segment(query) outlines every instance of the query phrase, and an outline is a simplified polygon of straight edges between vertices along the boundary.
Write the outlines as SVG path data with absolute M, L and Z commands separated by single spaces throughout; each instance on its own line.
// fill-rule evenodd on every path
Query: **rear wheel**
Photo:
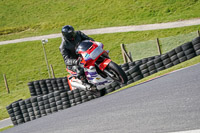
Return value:
M 108 76 L 110 77 L 115 81 L 116 81 L 123 84 L 127 83 L 128 79 L 125 73 L 122 69 L 121 67 L 120 67 L 115 63 L 111 61 L 105 69 L 110 72 L 113 76 Z

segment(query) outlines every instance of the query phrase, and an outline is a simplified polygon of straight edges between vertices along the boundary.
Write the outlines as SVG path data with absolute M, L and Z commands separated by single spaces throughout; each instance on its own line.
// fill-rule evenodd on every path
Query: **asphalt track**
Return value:
M 200 127 L 200 63 L 191 67 L 174 72 L 161 77 L 124 90 L 90 101 L 56 113 L 15 127 L 2 132 L 4 133 L 167 133 L 172 132 L 194 130 L 198 132 Z

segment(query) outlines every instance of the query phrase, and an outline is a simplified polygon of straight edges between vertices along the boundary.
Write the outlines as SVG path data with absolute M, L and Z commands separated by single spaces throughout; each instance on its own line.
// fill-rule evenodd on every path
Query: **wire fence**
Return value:
M 46 67 L 47 66 L 41 66 L 40 68 L 36 69 L 34 69 L 26 71 L 20 71 L 17 73 L 13 73 L 6 75 L 7 82 L 8 84 L 8 88 L 9 88 L 11 92 L 16 91 L 20 89 L 26 89 L 28 88 L 27 83 L 31 81 L 40 80 L 44 79 L 53 78 L 53 76 L 49 77 L 48 71 Z M 56 78 L 63 77 L 67 76 L 68 72 L 67 74 L 66 68 L 63 62 L 63 65 L 51 65 L 53 66 L 53 70 Z M 0 76 L 0 96 L 6 93 L 7 93 L 6 88 L 6 87 L 3 75 L 4 75 L 1 71 Z
M 127 50 L 127 52 L 131 52 L 132 58 L 135 61 L 140 59 L 157 55 L 159 55 L 158 49 L 157 46 L 157 39 L 153 40 L 151 40 L 142 42 L 127 44 L 125 44 L 125 46 Z M 161 48 L 162 54 L 163 54 L 185 43 L 190 41 L 196 37 L 197 37 L 197 32 L 190 32 L 192 33 L 178 35 L 174 36 L 167 37 L 163 38 L 159 38 L 159 40 Z

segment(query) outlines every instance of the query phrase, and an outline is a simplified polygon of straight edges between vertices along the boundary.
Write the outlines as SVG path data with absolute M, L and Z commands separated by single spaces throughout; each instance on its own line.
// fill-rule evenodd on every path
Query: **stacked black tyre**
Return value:
M 37 99 L 39 109 L 38 107 L 38 109 L 40 112 L 40 117 L 48 115 L 46 113 L 44 100 L 43 97 L 44 96 L 38 96 Z
M 29 120 L 33 120 L 36 119 L 34 113 L 32 103 L 30 98 L 25 100 L 24 101 L 26 106 L 28 113 L 27 111 L 27 116 L 25 117 L 28 121 L 29 118 Z M 25 122 L 27 122 L 26 120 Z
M 29 121 L 34 120 L 43 116 L 45 116 L 47 115 L 70 107 L 68 98 L 67 91 L 63 92 L 64 91 L 57 91 L 41 96 L 34 96 L 30 98 L 23 100 L 21 99 L 17 101 L 12 103 L 6 107 L 7 110 L 14 125 L 18 125 Z
M 31 96 L 36 96 L 48 94 L 55 91 L 61 91 L 68 90 L 66 91 L 70 90 L 69 87 L 68 82 L 66 77 L 62 77 L 64 78 L 58 78 L 46 79 L 34 81 L 28 83 L 28 85 Z
M 197 56 L 200 55 L 200 37 L 198 37 L 194 39 L 193 38 L 192 43 L 193 47 L 195 52 Z
M 85 102 L 89 101 L 95 98 L 97 98 L 89 91 L 85 91 L 77 89 L 70 91 L 68 91 L 68 95 L 70 106 L 74 106 L 82 103 Z
M 36 96 L 31 98 L 32 107 L 33 109 L 34 115 L 36 119 L 41 117 L 41 115 L 38 104 L 37 97 Z
M 19 101 L 22 101 L 20 100 L 15 102 L 14 102 L 6 107 L 7 110 L 12 121 L 14 125 L 16 125 L 24 123 L 24 121 L 22 112 L 20 108 Z
M 128 71 L 131 77 L 133 82 L 137 81 L 143 78 L 141 71 L 139 68 L 139 65 L 135 65 L 134 67 L 130 68 L 130 70 Z M 130 81 L 130 80 L 129 79 L 129 81 Z
M 193 46 L 191 42 L 188 42 L 186 43 L 181 46 L 184 53 L 184 55 L 186 58 L 186 60 L 188 60 L 196 56 L 196 53 L 194 51 Z
M 157 72 L 156 66 L 155 65 L 154 60 L 150 60 L 152 61 L 147 62 L 147 66 L 149 73 L 149 75 L 151 75 Z
M 21 110 L 23 117 L 20 118 L 23 118 L 22 122 L 26 122 L 30 121 L 30 119 L 27 107 L 25 101 L 21 100 L 23 101 L 19 101 L 20 110 Z M 18 123 L 19 123 L 19 122 L 18 121 Z
M 62 107 L 63 109 L 67 109 L 67 108 L 71 107 L 69 99 L 69 95 L 67 93 L 63 92 L 61 93 L 60 94 L 60 95 L 62 103 Z M 69 92 L 70 92 L 70 91 L 69 90 Z

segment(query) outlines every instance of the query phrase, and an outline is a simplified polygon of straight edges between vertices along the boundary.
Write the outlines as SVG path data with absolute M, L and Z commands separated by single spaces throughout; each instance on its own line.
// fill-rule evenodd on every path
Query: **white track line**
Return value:
M 0 122 L 7 121 L 5 120 L 10 120 L 10 118 L 5 118 L 7 119 L 0 120 Z
M 172 132 L 168 132 L 171 133 L 200 133 L 200 129 L 196 129 L 198 130 L 192 130 L 184 131 Z
M 0 129 L 10 126 L 12 126 L 13 125 L 11 119 L 10 118 L 6 118 L 8 119 L 0 120 Z

